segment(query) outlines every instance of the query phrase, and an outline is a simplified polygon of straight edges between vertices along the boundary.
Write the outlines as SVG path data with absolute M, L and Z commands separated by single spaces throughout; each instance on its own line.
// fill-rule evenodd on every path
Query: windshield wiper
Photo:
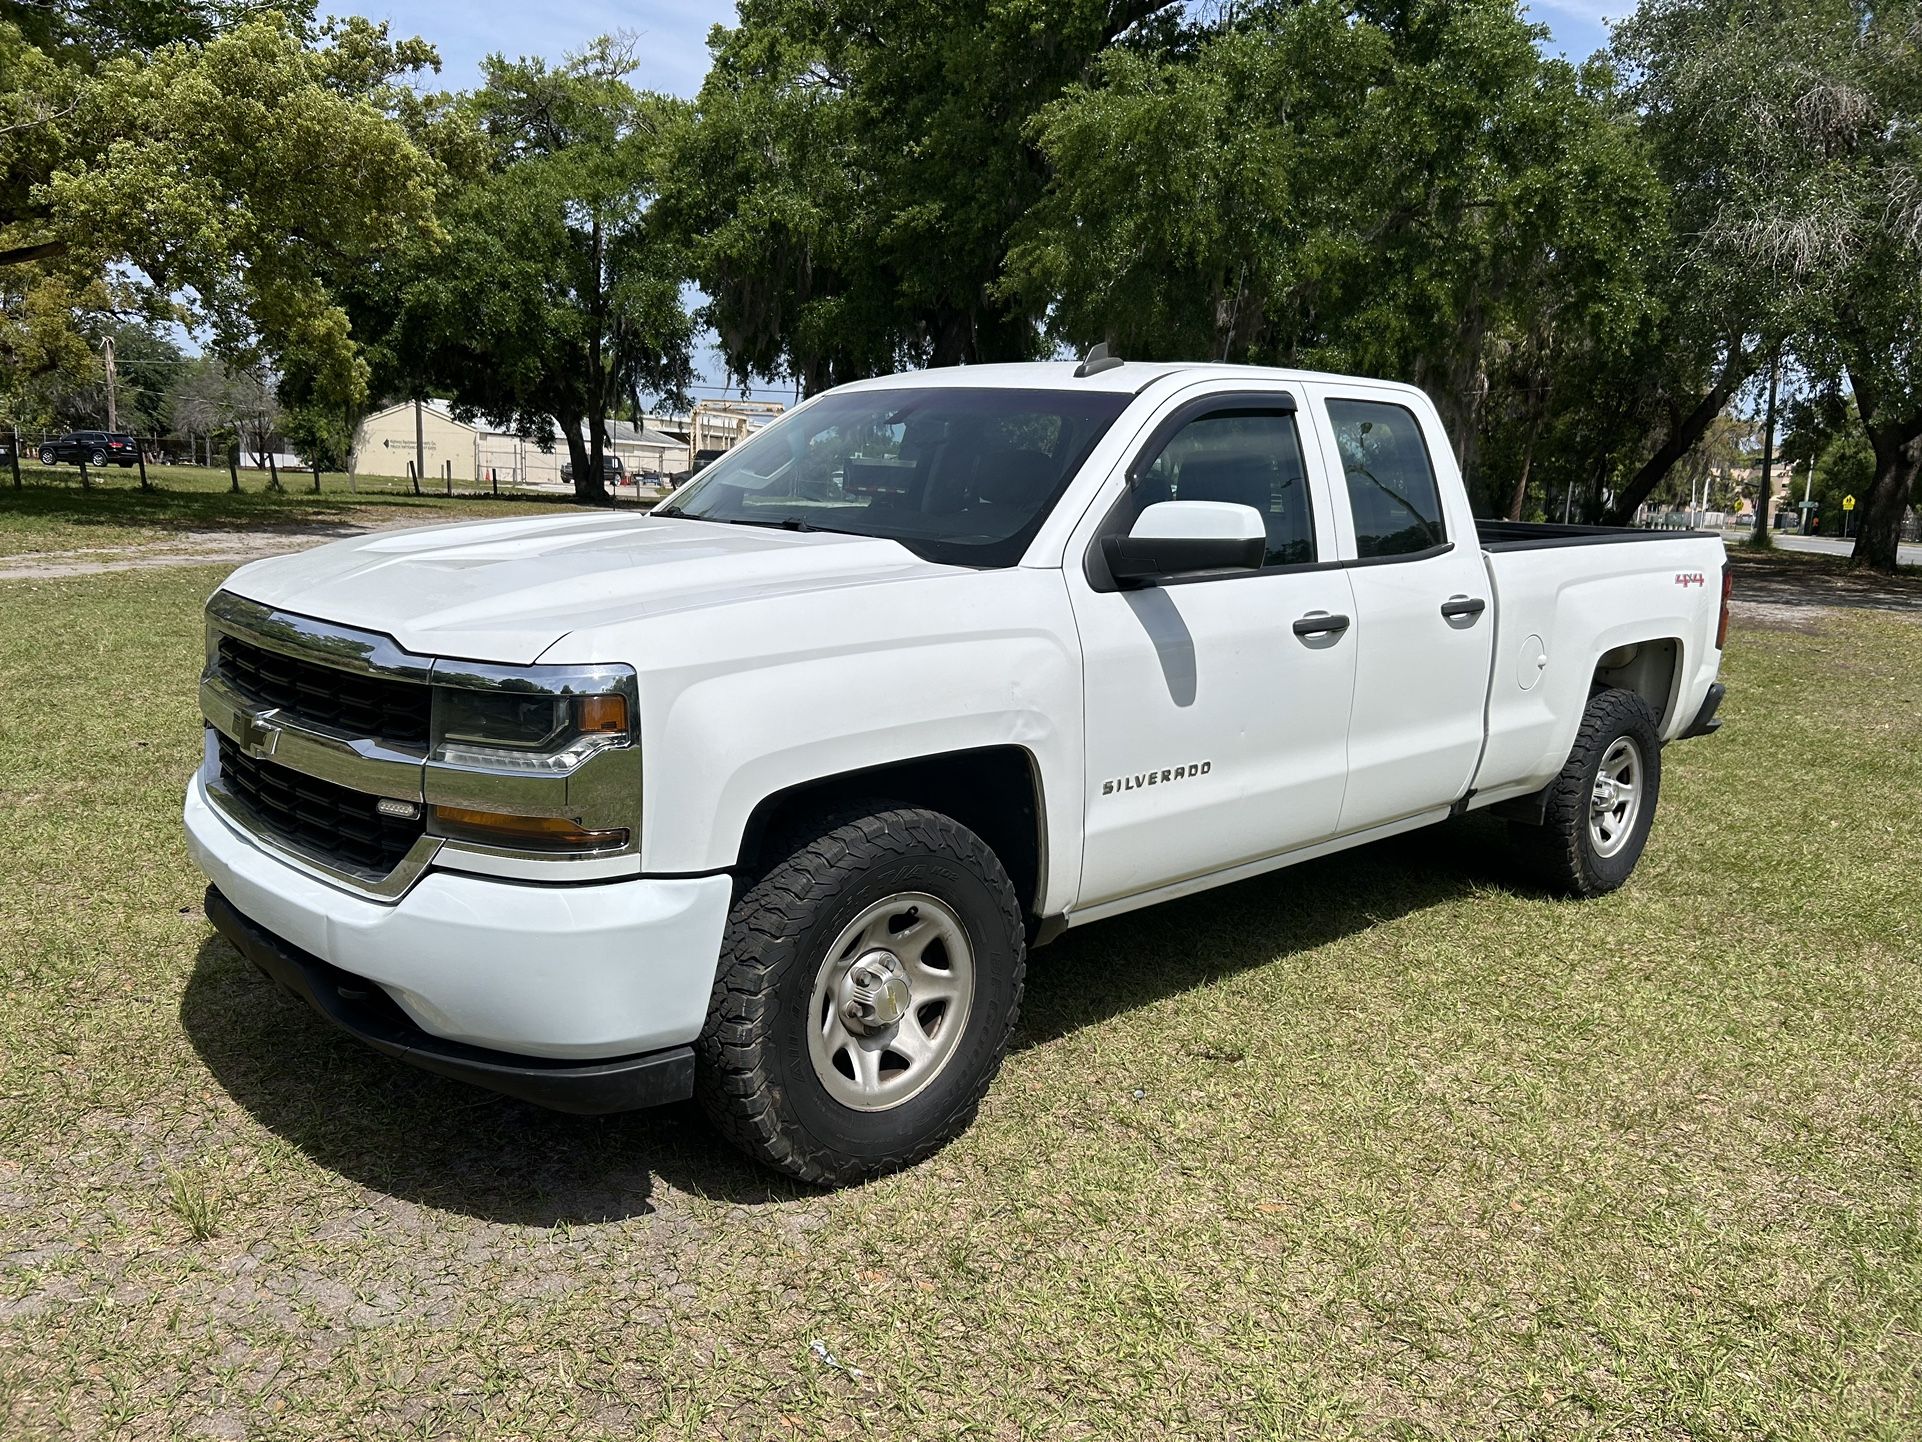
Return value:
M 795 532 L 808 533 L 831 529 L 817 526 L 800 518 L 789 516 L 779 520 L 738 518 L 729 523 L 765 528 L 779 528 Z

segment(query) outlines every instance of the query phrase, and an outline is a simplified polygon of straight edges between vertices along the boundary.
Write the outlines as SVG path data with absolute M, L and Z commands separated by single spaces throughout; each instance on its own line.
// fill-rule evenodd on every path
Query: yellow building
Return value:
M 453 480 L 475 481 L 480 434 L 477 427 L 454 420 L 445 402 L 430 400 L 418 404 L 419 426 L 417 431 L 415 402 L 404 402 L 366 416 L 361 423 L 354 440 L 354 462 L 357 473 L 379 476 L 406 477 L 411 466 L 419 459 L 423 481 L 446 477 L 450 465 Z
M 561 470 L 568 457 L 565 440 L 558 435 L 551 452 L 507 432 L 455 419 L 447 402 L 433 398 L 418 404 L 409 400 L 367 415 L 356 432 L 353 463 L 357 474 L 405 478 L 418 457 L 424 485 L 447 480 L 504 486 L 562 486 Z M 604 453 L 619 457 L 627 473 L 649 478 L 686 469 L 699 448 L 729 449 L 783 409 L 778 403 L 701 402 L 688 424 L 680 417 L 649 417 L 640 425 L 611 419 L 604 432 Z

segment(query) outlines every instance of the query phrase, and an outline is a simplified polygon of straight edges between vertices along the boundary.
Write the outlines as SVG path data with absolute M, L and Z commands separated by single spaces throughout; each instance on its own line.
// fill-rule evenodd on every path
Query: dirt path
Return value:
M 235 563 L 302 550 L 324 542 L 375 531 L 422 525 L 419 515 L 371 522 L 320 522 L 292 523 L 270 527 L 223 528 L 184 532 L 164 540 L 122 546 L 61 550 L 0 557 L 0 580 L 49 579 L 119 571 Z
M 1909 569 L 1892 576 L 1848 570 L 1839 565 L 1821 564 L 1802 555 L 1767 554 L 1759 556 L 1732 547 L 1729 558 L 1735 576 L 1730 610 L 1737 620 L 1774 629 L 1818 630 L 1827 614 L 1840 610 L 1867 609 L 1922 613 L 1922 577 Z

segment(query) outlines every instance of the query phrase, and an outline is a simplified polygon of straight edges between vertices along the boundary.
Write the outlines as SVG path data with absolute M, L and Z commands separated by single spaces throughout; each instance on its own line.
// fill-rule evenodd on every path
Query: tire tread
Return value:
M 997 1071 L 1018 1020 L 1024 969 L 1018 949 L 1013 997 L 990 1065 L 958 1096 L 948 1112 L 911 1147 L 883 1161 L 851 1158 L 818 1145 L 794 1119 L 785 1115 L 768 1060 L 777 987 L 790 967 L 810 964 L 799 943 L 854 876 L 878 863 L 919 852 L 948 855 L 966 864 L 992 890 L 1009 933 L 1020 948 L 1023 929 L 1015 890 L 995 854 L 969 829 L 941 813 L 877 801 L 838 809 L 776 842 L 769 853 L 780 858 L 744 891 L 730 912 L 710 1005 L 709 1020 L 697 1045 L 697 1097 L 720 1133 L 749 1156 L 800 1180 L 824 1184 L 848 1184 L 921 1161 L 966 1128 Z

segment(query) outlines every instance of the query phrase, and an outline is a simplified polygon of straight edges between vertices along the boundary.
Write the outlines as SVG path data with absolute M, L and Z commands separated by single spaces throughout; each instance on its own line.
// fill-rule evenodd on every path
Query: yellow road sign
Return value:
M 1855 496 L 1851 494 L 1844 497 L 1842 503 L 1842 507 L 1845 512 L 1854 511 L 1856 504 Z

